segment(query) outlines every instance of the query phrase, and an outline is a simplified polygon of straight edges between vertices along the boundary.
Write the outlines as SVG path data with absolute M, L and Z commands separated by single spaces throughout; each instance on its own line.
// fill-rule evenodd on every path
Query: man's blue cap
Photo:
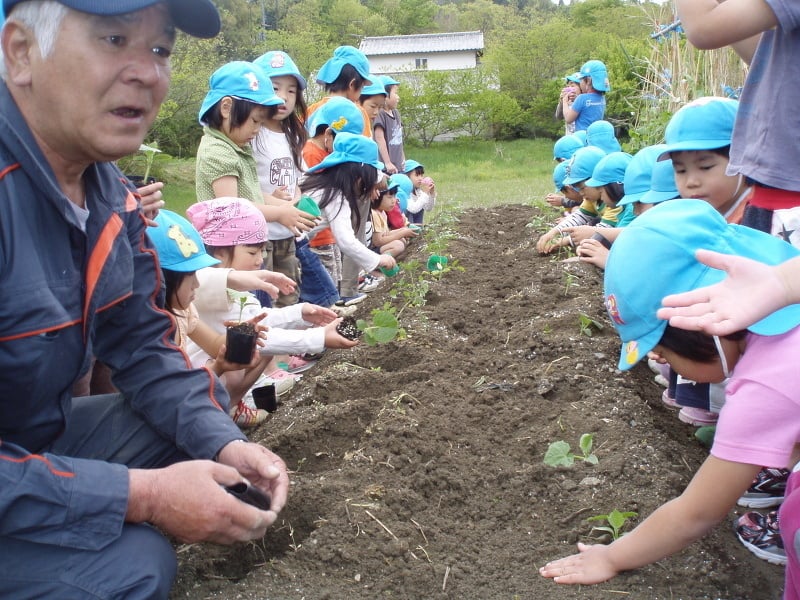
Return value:
M 307 129 L 312 136 L 316 134 L 317 129 L 323 125 L 332 129 L 337 133 L 344 132 L 360 134 L 364 131 L 364 120 L 361 110 L 349 99 L 339 96 L 333 96 L 313 112 L 309 117 L 306 123 Z
M 209 91 L 204 99 L 199 112 L 200 123 L 204 124 L 203 117 L 218 101 L 227 96 L 245 100 L 264 106 L 270 106 L 284 104 L 282 99 L 275 95 L 271 81 L 260 67 L 253 63 L 242 61 L 233 61 L 222 66 L 211 75 L 209 82 Z
M 264 70 L 265 74 L 269 77 L 289 76 L 293 76 L 298 82 L 300 90 L 305 90 L 307 85 L 306 79 L 302 75 L 294 62 L 288 54 L 282 51 L 270 51 L 257 58 L 253 62 Z
M 680 193 L 677 187 L 672 159 L 657 162 L 653 168 L 651 182 L 651 189 L 644 194 L 640 201 L 647 204 L 656 204 L 667 200 L 671 200 L 679 197 Z
M 800 256 L 800 251 L 781 239 L 751 228 L 729 224 L 707 201 L 679 199 L 662 203 L 643 213 L 622 230 L 611 249 L 606 266 L 604 281 L 604 294 L 606 309 L 623 343 L 618 368 L 623 371 L 630 369 L 660 342 L 668 322 L 657 318 L 656 314 L 665 296 L 712 285 L 725 279 L 726 273 L 700 263 L 695 256 L 696 250 L 703 249 L 749 258 L 772 266 Z M 780 335 L 800 325 L 800 303 L 778 310 L 747 328 L 758 335 Z
M 336 135 L 333 144 L 333 151 L 318 164 L 308 169 L 307 173 L 311 173 L 345 163 L 360 163 L 373 166 L 379 171 L 383 171 L 384 165 L 378 158 L 378 146 L 373 140 L 360 134 L 343 132 Z
M 383 81 L 384 88 L 393 85 L 400 85 L 400 82 L 393 78 L 392 76 L 388 75 L 384 75 L 380 76 Z
M 160 266 L 165 269 L 178 272 L 193 272 L 206 267 L 211 267 L 221 262 L 206 253 L 205 246 L 199 234 L 187 219 L 169 210 L 160 209 L 154 220 L 158 227 L 147 227 L 147 234 L 155 247 L 159 258 Z
M 567 169 L 569 164 L 568 161 L 563 161 L 556 164 L 553 173 L 553 180 L 555 187 L 555 192 L 559 192 L 565 187 L 564 180 L 566 179 Z
M 565 77 L 566 81 L 572 82 L 575 83 L 580 83 L 582 77 L 580 72 L 575 72 Z
M 420 167 L 424 167 L 422 164 L 415 160 L 411 159 L 406 159 L 403 168 L 403 172 L 407 174 L 408 173 Z
M 659 158 L 660 161 L 669 158 L 670 152 L 709 150 L 730 146 L 739 102 L 730 98 L 716 97 L 703 97 L 690 102 L 682 107 L 672 116 L 665 130 L 665 140 L 667 147 Z
M 572 185 L 579 182 L 587 180 L 591 177 L 595 167 L 606 154 L 599 148 L 592 146 L 587 146 L 576 151 L 568 163 L 567 172 L 567 176 L 564 181 L 564 185 Z
M 578 149 L 586 146 L 586 143 L 577 136 L 573 134 L 563 136 L 556 141 L 553 148 L 554 155 L 554 159 L 569 160 Z
M 333 83 L 340 75 L 343 67 L 348 64 L 354 67 L 361 77 L 370 82 L 370 67 L 368 59 L 364 53 L 352 46 L 339 46 L 334 52 L 332 57 L 324 63 L 317 74 L 316 82 L 322 85 Z
M 407 207 L 407 203 L 413 191 L 413 183 L 407 175 L 400 173 L 395 173 L 389 177 L 388 184 L 389 188 L 397 186 L 398 190 L 397 194 L 398 202 L 402 211 L 405 211 Z
M 592 123 L 586 128 L 587 146 L 596 146 L 608 153 L 621 151 L 621 147 L 615 135 L 614 127 L 610 122 L 603 120 L 599 120 Z
M 219 33 L 221 25 L 219 13 L 213 3 L 209 0 L 57 0 L 62 4 L 72 9 L 86 13 L 103 16 L 113 16 L 135 12 L 164 1 L 167 6 L 174 25 L 179 29 L 192 36 L 200 38 L 212 38 Z M 3 0 L 3 7 L 5 15 L 9 15 L 13 7 L 25 0 Z
M 609 81 L 606 67 L 604 63 L 598 60 L 590 60 L 583 64 L 580 70 L 581 77 L 591 77 L 592 86 L 595 90 L 605 92 L 609 91 L 611 88 Z
M 362 87 L 361 92 L 362 97 L 363 96 L 388 95 L 383 80 L 383 76 L 374 75 L 370 75 L 371 83 Z
M 662 153 L 666 145 L 660 143 L 659 145 L 647 146 L 638 151 L 633 157 L 626 170 L 623 182 L 625 194 L 622 199 L 618 200 L 617 206 L 624 206 L 636 202 L 640 202 L 645 193 L 650 191 L 652 174 L 659 155 Z
M 613 183 L 623 183 L 626 170 L 633 157 L 630 154 L 622 152 L 613 152 L 601 158 L 593 170 L 591 178 L 585 182 L 585 186 L 596 187 L 601 187 Z

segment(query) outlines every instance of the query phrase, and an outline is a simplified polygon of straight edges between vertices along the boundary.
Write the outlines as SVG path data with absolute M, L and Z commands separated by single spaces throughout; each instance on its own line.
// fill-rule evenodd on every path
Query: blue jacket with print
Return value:
M 72 384 L 87 369 L 92 354 L 112 368 L 114 382 L 137 413 L 191 458 L 212 458 L 227 442 L 244 437 L 226 413 L 228 394 L 208 370 L 192 370 L 187 357 L 173 344 L 174 319 L 158 305 L 162 290 L 160 268 L 136 200 L 116 165 L 96 163 L 85 171 L 87 220 L 84 228 L 71 202 L 60 190 L 53 173 L 4 84 L 0 80 L 0 537 L 9 536 L 34 542 L 99 550 L 120 535 L 127 507 L 128 473 L 124 465 L 52 455 L 47 451 L 65 428 L 70 410 Z

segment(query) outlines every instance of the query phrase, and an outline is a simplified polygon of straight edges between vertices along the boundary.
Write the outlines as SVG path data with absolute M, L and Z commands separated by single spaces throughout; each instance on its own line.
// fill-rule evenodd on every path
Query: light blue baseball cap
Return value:
M 596 60 L 590 60 L 583 64 L 580 70 L 581 77 L 591 77 L 592 86 L 595 90 L 605 92 L 610 91 L 611 87 L 609 82 L 607 70 L 605 65 L 602 61 Z
M 619 234 L 610 251 L 604 277 L 604 294 L 606 309 L 623 343 L 618 368 L 623 371 L 631 368 L 659 343 L 667 326 L 667 321 L 658 319 L 656 314 L 665 296 L 688 291 L 718 283 L 726 277 L 726 273 L 700 263 L 695 256 L 696 250 L 703 249 L 749 258 L 771 265 L 779 264 L 800 255 L 800 251 L 781 239 L 751 228 L 729 224 L 707 201 L 679 199 L 661 203 L 635 219 Z M 800 325 L 800 303 L 779 310 L 750 326 L 747 330 L 760 335 L 780 335 Z
M 395 173 L 389 177 L 388 184 L 389 188 L 397 186 L 398 188 L 397 194 L 398 202 L 402 211 L 405 211 L 407 207 L 407 203 L 413 191 L 413 183 L 407 175 L 400 173 Z
M 567 172 L 567 176 L 564 181 L 564 185 L 572 185 L 579 182 L 587 180 L 591 177 L 595 167 L 598 163 L 606 154 L 599 148 L 592 146 L 587 146 L 576 151 L 568 163 Z
M 362 97 L 363 96 L 388 95 L 383 81 L 383 77 L 375 75 L 370 75 L 371 83 L 362 87 L 361 92 Z
M 411 159 L 406 159 L 403 168 L 403 173 L 408 173 L 420 167 L 424 167 L 422 164 L 415 160 Z
M 221 262 L 217 259 L 212 257 L 206 252 L 205 247 L 200 235 L 188 220 L 170 210 L 160 209 L 154 220 L 157 226 L 147 228 L 147 233 L 157 252 L 161 267 L 170 271 L 183 272 L 193 272 L 203 268 L 210 267 Z
M 373 140 L 360 134 L 343 132 L 336 135 L 333 144 L 333 151 L 318 164 L 308 169 L 309 174 L 323 169 L 350 162 L 371 165 L 379 171 L 383 171 L 384 165 L 378 158 L 378 146 Z
M 566 82 L 567 81 L 575 83 L 580 83 L 581 79 L 582 79 L 581 74 L 580 72 L 575 72 L 571 74 L 566 76 L 565 75 Z
M 621 152 L 613 152 L 601 158 L 593 170 L 591 178 L 585 182 L 585 186 L 596 187 L 600 187 L 613 183 L 623 183 L 626 170 L 633 157 L 629 153 Z
M 306 123 L 307 130 L 313 137 L 319 127 L 323 125 L 332 129 L 337 133 L 344 132 L 360 134 L 364 131 L 364 119 L 361 111 L 357 105 L 347 98 L 335 95 L 325 102 L 310 115 Z
M 371 83 L 369 61 L 366 55 L 355 47 L 349 46 L 339 46 L 334 52 L 332 57 L 322 65 L 317 75 L 316 82 L 322 85 L 333 83 L 340 75 L 343 67 L 348 64 L 354 67 L 359 74 L 369 83 Z
M 667 200 L 671 200 L 679 197 L 680 193 L 677 187 L 672 160 L 668 160 L 658 161 L 653 168 L 651 180 L 651 189 L 642 196 L 640 202 L 648 204 L 656 204 Z
M 716 97 L 703 97 L 692 101 L 682 107 L 672 116 L 665 130 L 665 140 L 667 147 L 659 158 L 660 161 L 669 158 L 670 152 L 709 150 L 730 146 L 739 102 L 730 98 Z
M 268 77 L 293 76 L 298 82 L 300 90 L 305 90 L 307 85 L 306 79 L 303 77 L 295 63 L 287 53 L 282 51 L 271 51 L 262 55 L 253 61 L 257 65 L 262 68 Z
M 282 99 L 275 95 L 271 81 L 260 67 L 251 62 L 241 61 L 233 61 L 222 66 L 213 73 L 209 80 L 209 91 L 202 103 L 199 113 L 199 121 L 204 124 L 203 117 L 218 101 L 227 96 L 245 100 L 264 106 L 271 106 L 285 104 Z
M 643 147 L 635 154 L 629 164 L 623 181 L 625 194 L 621 200 L 617 202 L 617 206 L 624 206 L 636 202 L 640 202 L 645 193 L 650 191 L 653 169 L 659 156 L 667 146 L 664 144 Z
M 565 187 L 564 181 L 566 178 L 568 165 L 569 165 L 568 161 L 563 161 L 556 164 L 553 173 L 553 180 L 555 187 L 555 192 L 559 192 Z
M 561 137 L 554 144 L 553 150 L 554 156 L 554 160 L 569 160 L 578 149 L 586 146 L 585 140 L 573 134 L 569 134 Z
M 599 120 L 590 124 L 586 129 L 587 146 L 595 146 L 599 147 L 608 153 L 621 151 L 621 147 L 615 135 L 614 127 L 610 122 L 603 120 Z
M 395 79 L 390 75 L 382 75 L 380 76 L 383 81 L 384 88 L 393 85 L 400 85 L 400 82 Z

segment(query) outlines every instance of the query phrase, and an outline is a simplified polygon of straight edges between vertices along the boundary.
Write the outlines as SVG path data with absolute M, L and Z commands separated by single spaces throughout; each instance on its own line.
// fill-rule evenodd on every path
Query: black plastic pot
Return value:
M 271 413 L 276 411 L 278 406 L 275 385 L 270 383 L 269 385 L 253 388 L 252 393 L 255 406 L 259 409 L 265 410 Z
M 256 345 L 257 335 L 254 327 L 248 323 L 241 323 L 227 328 L 226 335 L 226 348 L 225 359 L 230 362 L 241 364 L 249 364 L 252 360 Z

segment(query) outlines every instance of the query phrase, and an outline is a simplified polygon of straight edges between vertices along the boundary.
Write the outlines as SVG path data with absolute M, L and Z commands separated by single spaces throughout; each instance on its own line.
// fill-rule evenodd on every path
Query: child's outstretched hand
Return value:
M 281 273 L 271 271 L 264 269 L 259 270 L 249 271 L 232 270 L 228 272 L 227 283 L 227 287 L 239 291 L 245 291 L 262 290 L 267 293 L 274 299 L 278 297 L 279 293 L 288 294 L 292 293 L 296 289 L 296 284 L 293 280 Z
M 549 193 L 544 199 L 550 206 L 560 208 L 562 207 L 562 203 L 564 196 L 554 193 Z
M 337 318 L 332 322 L 325 326 L 325 347 L 335 349 L 348 349 L 357 345 L 359 340 L 351 340 L 339 334 L 336 328 L 343 318 Z
M 601 242 L 595 239 L 589 238 L 581 242 L 576 248 L 576 252 L 579 257 L 581 262 L 586 262 L 594 265 L 601 269 L 605 269 L 606 263 L 608 258 L 609 250 L 605 248 Z
M 538 571 L 545 578 L 552 578 L 557 584 L 594 584 L 603 582 L 615 576 L 619 573 L 612 565 L 608 557 L 609 546 L 603 545 L 588 545 L 579 542 L 577 546 L 580 553 L 548 563 Z
M 328 308 L 313 304 L 307 303 L 303 303 L 302 310 L 302 316 L 303 320 L 316 326 L 325 326 L 334 321 L 337 317 L 337 313 Z

